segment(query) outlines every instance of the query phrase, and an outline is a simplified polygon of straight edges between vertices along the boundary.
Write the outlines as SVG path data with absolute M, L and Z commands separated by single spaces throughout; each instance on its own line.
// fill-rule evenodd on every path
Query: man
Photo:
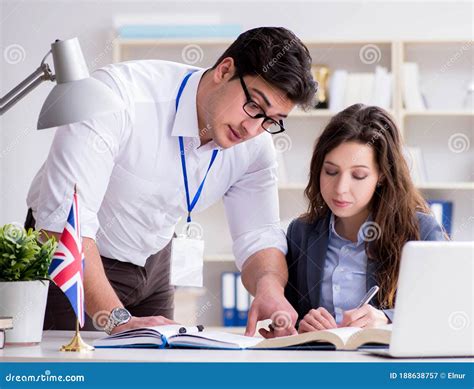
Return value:
M 280 312 L 290 322 L 272 336 L 293 333 L 297 314 L 283 295 L 288 273 L 284 256 L 287 250 L 285 235 L 279 225 L 275 154 L 270 133 L 283 132 L 283 121 L 295 105 L 309 106 L 317 88 L 310 71 L 311 59 L 307 49 L 293 33 L 283 28 L 264 27 L 242 33 L 209 70 L 165 61 L 135 61 L 110 65 L 96 71 L 93 75 L 110 87 L 124 102 L 124 110 L 60 128 L 56 132 L 48 158 L 34 179 L 27 200 L 29 213 L 26 224 L 55 235 L 63 229 L 73 188 L 76 183 L 81 201 L 82 234 L 86 260 L 84 280 L 87 319 L 85 329 L 94 329 L 99 321 L 109 333 L 140 327 L 172 323 L 174 287 L 170 285 L 170 249 L 175 227 L 180 217 L 191 214 L 191 210 L 201 211 L 223 198 L 233 242 L 233 252 L 245 286 L 255 297 L 250 310 L 246 334 L 253 335 L 258 321 Z M 44 329 L 74 329 L 74 317 L 67 301 L 58 288 L 50 285 Z M 197 191 L 198 195 L 194 210 L 191 201 Z

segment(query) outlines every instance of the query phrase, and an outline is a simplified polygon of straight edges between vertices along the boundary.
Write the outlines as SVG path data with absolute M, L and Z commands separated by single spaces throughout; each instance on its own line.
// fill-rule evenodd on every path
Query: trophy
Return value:
M 312 71 L 313 77 L 318 83 L 318 90 L 316 96 L 316 104 L 315 109 L 328 109 L 328 81 L 330 73 L 329 68 L 324 65 L 312 65 Z

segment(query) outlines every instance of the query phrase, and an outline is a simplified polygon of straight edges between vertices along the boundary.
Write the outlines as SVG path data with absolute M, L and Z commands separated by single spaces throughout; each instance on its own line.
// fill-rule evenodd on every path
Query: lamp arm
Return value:
M 35 88 L 42 82 L 47 80 L 54 81 L 55 77 L 52 72 L 49 66 L 45 61 L 46 57 L 51 53 L 49 51 L 42 61 L 40 66 L 31 74 L 28 77 L 15 87 L 3 97 L 0 98 L 0 116 L 4 113 Z

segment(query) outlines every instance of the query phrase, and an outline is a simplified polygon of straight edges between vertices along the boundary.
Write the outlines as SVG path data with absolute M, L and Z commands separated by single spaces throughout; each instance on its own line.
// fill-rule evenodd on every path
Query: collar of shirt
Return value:
M 372 221 L 372 216 L 370 213 L 367 218 L 360 228 L 357 235 L 358 239 L 357 242 L 350 242 L 352 243 L 357 247 L 362 244 L 365 244 L 364 234 L 363 229 L 363 227 L 367 228 L 368 227 L 364 225 Z M 334 236 L 341 240 L 349 242 L 349 240 L 339 235 L 335 229 L 335 217 L 334 213 L 331 213 L 330 220 L 329 233 L 329 237 L 330 239 Z
M 185 139 L 185 148 L 189 150 L 196 150 L 199 152 L 209 151 L 215 149 L 222 150 L 213 140 L 202 146 L 200 146 L 200 142 L 197 109 L 197 91 L 201 79 L 207 69 L 202 69 L 195 72 L 190 76 L 186 85 L 181 95 L 178 109 L 174 121 L 171 135 L 175 137 L 183 136 Z

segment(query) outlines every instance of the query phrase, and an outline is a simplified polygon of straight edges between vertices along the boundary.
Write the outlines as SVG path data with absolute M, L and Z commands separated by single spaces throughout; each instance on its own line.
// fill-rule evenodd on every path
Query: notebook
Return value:
M 250 337 L 218 331 L 203 331 L 199 332 L 193 327 L 184 327 L 180 325 L 168 325 L 127 330 L 95 341 L 94 346 L 98 348 L 115 347 L 122 348 L 198 348 L 221 349 L 299 349 L 306 348 L 310 349 L 355 350 L 364 345 L 386 345 L 390 344 L 391 325 L 370 329 L 363 329 L 355 327 L 346 327 L 270 339 L 264 339 L 260 337 Z
M 13 319 L 12 317 L 8 317 L 0 316 L 0 349 L 3 349 L 5 345 L 6 339 L 6 337 L 5 330 L 14 328 L 13 327 Z
M 0 316 L 0 329 L 12 329 L 13 327 L 13 319 L 12 317 Z

